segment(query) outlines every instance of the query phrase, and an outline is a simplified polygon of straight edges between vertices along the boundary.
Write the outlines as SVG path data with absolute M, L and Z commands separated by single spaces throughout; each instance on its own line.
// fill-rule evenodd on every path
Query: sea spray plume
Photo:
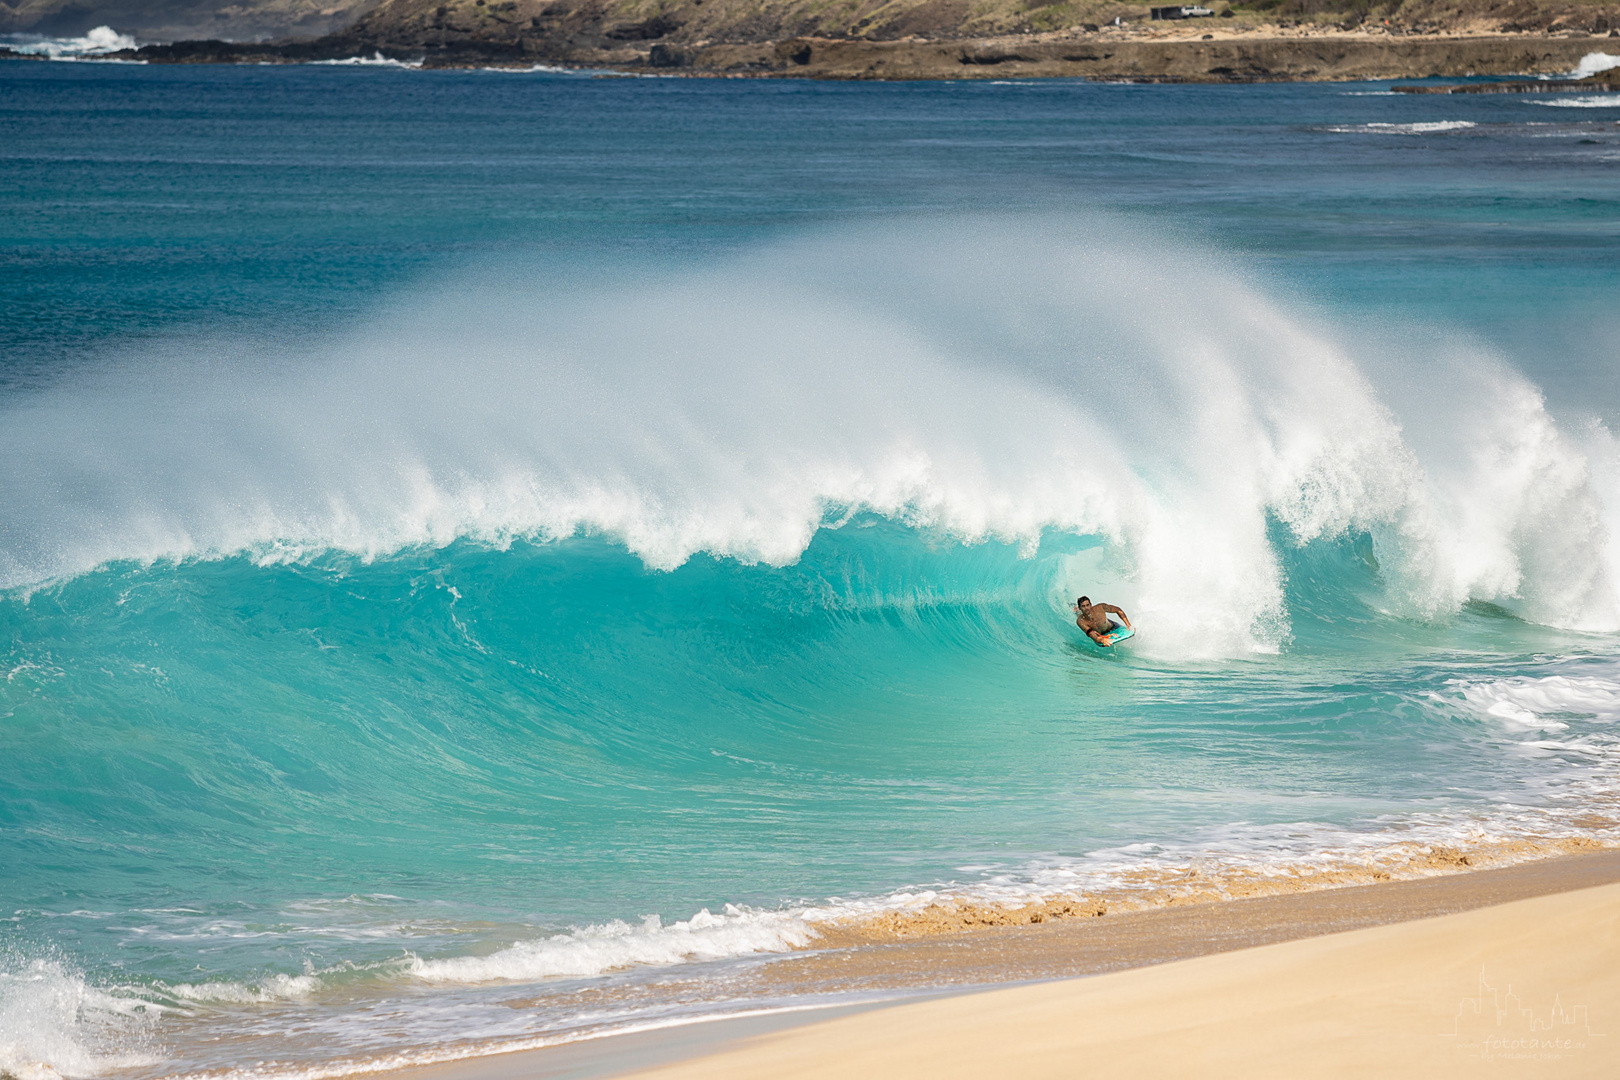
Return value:
M 204 355 L 135 360 L 6 404 L 0 432 L 0 489 L 9 508 L 0 538 L 0 584 L 25 588 L 108 562 L 248 554 L 272 562 L 334 548 L 371 557 L 414 545 L 609 534 L 654 568 L 674 568 L 696 552 L 781 566 L 797 559 L 817 530 L 867 510 L 967 543 L 993 537 L 1032 549 L 1046 529 L 1093 535 L 1110 542 L 1115 592 L 1154 625 L 1139 647 L 1177 657 L 1276 650 L 1288 634 L 1280 569 L 1267 529 L 1279 521 L 1299 544 L 1353 530 L 1373 531 L 1404 611 L 1434 618 L 1470 598 L 1539 601 L 1531 617 L 1597 627 L 1614 609 L 1599 535 L 1583 531 L 1554 552 L 1558 567 L 1529 568 L 1522 545 L 1546 542 L 1531 518 L 1550 507 L 1595 506 L 1577 451 L 1561 439 L 1530 387 L 1499 369 L 1447 372 L 1473 389 L 1424 406 L 1447 415 L 1414 450 L 1410 410 L 1381 396 L 1331 329 L 1307 324 L 1218 257 L 1152 239 L 1106 219 L 1009 218 L 890 224 L 781 242 L 733 259 L 659 272 L 636 267 L 583 276 L 537 269 L 459 280 L 291 358 L 239 341 Z M 1483 522 L 1470 510 L 1502 495 L 1502 475 L 1452 466 L 1480 458 L 1479 434 L 1499 428 L 1499 403 L 1509 402 L 1541 465 L 1509 512 Z
M 12 949 L 0 953 L 0 1074 L 23 1080 L 60 1080 L 61 1075 L 93 1076 L 154 1061 L 144 1050 L 150 1021 L 159 1010 L 143 999 L 95 988 L 68 965 L 55 958 L 27 957 Z
M 1604 466 L 1613 459 L 1613 441 L 1600 423 L 1589 421 L 1579 442 L 1562 432 L 1548 413 L 1541 392 L 1483 348 L 1456 340 L 1418 340 L 1421 355 L 1398 352 L 1371 362 L 1386 383 L 1400 388 L 1385 395 L 1401 419 L 1403 437 L 1422 463 L 1422 484 L 1402 513 L 1376 529 L 1392 611 L 1421 618 L 1443 617 L 1471 599 L 1494 601 L 1537 623 L 1602 633 L 1620 628 L 1609 515 L 1620 508 L 1620 489 Z
M 1597 500 L 1602 516 L 1599 528 L 1605 542 L 1601 564 L 1610 576 L 1610 590 L 1620 593 L 1614 586 L 1614 575 L 1620 568 L 1620 445 L 1607 424 L 1597 417 L 1589 417 L 1571 433 L 1588 468 L 1590 489 L 1598 494 Z

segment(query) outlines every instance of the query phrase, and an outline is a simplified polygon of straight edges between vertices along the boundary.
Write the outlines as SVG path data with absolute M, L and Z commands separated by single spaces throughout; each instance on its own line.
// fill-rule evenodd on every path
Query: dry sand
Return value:
M 757 1037 L 719 1053 L 635 1074 L 648 1080 L 869 1077 L 1255 1077 L 1613 1077 L 1620 1074 L 1620 885 L 1611 884 L 1461 913 L 1266 946 L 1078 980 L 1024 986 L 873 1011 Z
M 879 1070 L 893 1076 L 1160 1076 L 1188 1070 L 1221 1076 L 1620 1076 L 1620 851 L 1608 850 L 1499 868 L 1372 885 L 880 941 L 865 938 L 777 958 L 731 989 L 758 1000 L 831 992 L 883 992 L 928 987 L 982 992 L 853 1012 L 820 1024 L 816 1012 L 717 1022 L 408 1070 L 396 1080 L 527 1080 L 637 1075 L 671 1080 L 688 1077 L 846 1077 Z M 987 983 L 1022 981 L 1023 987 L 983 991 Z

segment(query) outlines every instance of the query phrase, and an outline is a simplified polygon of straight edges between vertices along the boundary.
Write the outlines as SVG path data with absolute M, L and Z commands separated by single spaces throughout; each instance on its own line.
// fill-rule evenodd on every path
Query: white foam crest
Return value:
M 490 955 L 426 959 L 412 957 L 405 971 L 415 978 L 432 983 L 479 983 L 497 981 L 527 981 L 564 976 L 584 977 L 636 966 L 666 966 L 680 963 L 786 951 L 809 943 L 816 935 L 803 919 L 791 913 L 754 911 L 729 905 L 718 916 L 705 908 L 687 920 L 666 925 L 654 914 L 637 926 L 621 921 L 589 926 L 547 938 L 519 942 Z
M 1524 676 L 1477 682 L 1459 680 L 1452 683 L 1469 707 L 1480 714 L 1521 727 L 1545 731 L 1564 731 L 1569 729 L 1568 719 L 1579 717 L 1610 722 L 1620 719 L 1620 681 L 1594 676 Z
M 101 1075 L 116 1070 L 154 1063 L 158 1059 L 138 1049 L 146 1030 L 144 1021 L 154 1010 L 146 1000 L 97 989 L 61 962 L 53 959 L 23 959 L 12 956 L 0 958 L 0 1073 L 21 1080 L 58 1080 L 65 1076 L 80 1077 Z
M 494 66 L 480 68 L 477 70 L 495 73 L 516 74 L 558 74 L 589 77 L 598 69 L 584 69 L 542 64 L 537 63 L 526 67 Z M 608 73 L 617 78 L 621 77 L 642 79 L 661 77 L 655 75 L 612 72 L 602 69 L 603 73 Z
M 1615 550 L 1610 526 L 1620 489 L 1608 484 L 1595 454 L 1612 454 L 1613 445 L 1600 425 L 1583 430 L 1584 439 L 1571 438 L 1548 414 L 1540 391 L 1486 350 L 1452 341 L 1417 342 L 1404 351 L 1393 347 L 1372 366 L 1401 390 L 1386 397 L 1394 408 L 1404 442 L 1422 468 L 1410 502 L 1372 530 L 1388 587 L 1388 603 L 1400 615 L 1428 619 L 1447 616 L 1469 600 L 1489 600 L 1539 624 L 1592 632 L 1620 629 L 1620 606 L 1615 593 Z
M 403 61 L 386 57 L 379 51 L 370 57 L 358 56 L 345 58 L 311 61 L 311 65 L 324 66 L 348 66 L 392 68 L 414 70 L 422 67 L 422 60 Z
M 1611 108 L 1620 107 L 1620 93 L 1607 93 L 1596 95 L 1566 96 L 1545 99 L 1539 98 L 1526 100 L 1526 104 L 1550 107 L 1573 108 Z
M 70 59 L 95 56 L 138 47 L 134 36 L 120 33 L 103 24 L 92 29 L 81 37 L 49 38 L 15 35 L 10 38 L 8 47 L 26 55 L 42 55 L 54 59 Z
M 182 983 L 173 984 L 159 983 L 156 988 L 163 996 L 185 1002 L 216 1004 L 261 1004 L 282 1001 L 295 1001 L 307 999 L 322 987 L 321 979 L 315 974 L 291 975 L 277 973 L 254 984 L 234 981 L 212 981 L 198 984 Z
M 1620 66 L 1620 56 L 1609 54 L 1599 51 L 1595 51 L 1585 55 L 1570 74 L 1574 78 L 1586 78 L 1615 68 Z
M 1442 121 L 1414 122 L 1409 123 L 1375 122 L 1359 124 L 1329 126 L 1326 130 L 1336 133 L 1355 134 L 1382 134 L 1415 135 L 1443 133 L 1470 129 L 1478 126 L 1475 122 L 1456 120 Z
M 1399 609 L 1440 618 L 1471 598 L 1517 603 L 1528 619 L 1595 630 L 1620 626 L 1605 553 L 1610 541 L 1581 450 L 1558 432 L 1533 387 L 1478 351 L 1399 357 L 1398 396 L 1381 395 L 1339 333 L 1274 302 L 1226 263 L 1101 220 L 896 224 L 776 246 L 730 263 L 650 276 L 625 272 L 511 273 L 420 298 L 353 334 L 290 359 L 228 342 L 206 357 L 152 357 L 0 406 L 0 490 L 7 492 L 8 526 L 0 538 L 0 587 L 30 588 L 121 559 L 148 561 L 238 554 L 273 563 L 333 549 L 369 558 L 412 546 L 606 533 L 655 568 L 674 568 L 697 552 L 782 566 L 799 558 L 817 529 L 864 509 L 969 542 L 998 538 L 1032 551 L 1046 529 L 1105 537 L 1109 545 L 1053 586 L 1056 618 L 1080 591 L 1120 603 L 1151 626 L 1136 648 L 1182 658 L 1276 650 L 1288 637 L 1280 567 L 1267 530 L 1279 519 L 1299 542 L 1372 529 Z

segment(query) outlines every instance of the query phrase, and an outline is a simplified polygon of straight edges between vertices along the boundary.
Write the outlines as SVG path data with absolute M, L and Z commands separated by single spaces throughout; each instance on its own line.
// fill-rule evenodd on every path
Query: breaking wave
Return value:
M 1550 414 L 1538 389 L 1486 347 L 1436 329 L 1346 327 L 1218 254 L 1101 218 L 906 222 L 812 236 L 695 266 L 531 265 L 472 273 L 407 297 L 349 333 L 291 345 L 232 339 L 108 357 L 0 402 L 0 624 L 12 638 L 0 691 L 14 760 L 5 795 L 35 830 L 6 850 L 39 883 L 70 857 L 108 894 L 192 865 L 196 907 L 31 913 L 44 941 L 74 933 L 143 970 L 96 983 L 62 962 L 19 954 L 0 962 L 0 1069 L 23 1080 L 142 1067 L 213 1069 L 309 1050 L 242 1075 L 326 1076 L 555 1041 L 582 1023 L 658 1022 L 714 1007 L 720 993 L 627 977 L 779 955 L 834 938 L 1083 901 L 1109 910 L 1422 876 L 1620 841 L 1620 680 L 1598 634 L 1619 629 L 1620 454 L 1602 422 Z M 1077 639 L 1067 605 L 1081 591 L 1125 606 L 1142 633 L 1106 655 Z M 196 1032 L 187 1066 L 150 1049 L 155 1017 Z M 514 1006 L 509 984 L 544 984 L 558 996 Z M 271 880 L 283 865 L 320 867 L 306 882 Z
M 1499 603 L 1547 625 L 1586 630 L 1620 627 L 1608 546 L 1608 503 L 1593 485 L 1591 454 L 1606 468 L 1614 443 L 1600 427 L 1566 435 L 1547 413 L 1537 390 L 1479 347 L 1441 340 L 1425 353 L 1362 349 L 1341 330 L 1293 310 L 1223 263 L 1092 220 L 1050 230 L 997 221 L 804 241 L 701 270 L 494 277 L 423 299 L 351 337 L 280 357 L 245 343 L 220 342 L 214 355 L 151 358 L 6 404 L 0 436 L 0 484 L 9 492 L 9 521 L 0 542 L 0 586 L 21 591 L 117 562 L 249 556 L 266 564 L 340 551 L 371 559 L 420 546 L 606 535 L 657 570 L 678 567 L 697 553 L 778 567 L 795 562 L 816 533 L 870 513 L 972 545 L 994 539 L 1032 552 L 1048 532 L 1096 538 L 1108 547 L 1108 566 L 1085 571 L 1153 620 L 1152 648 L 1168 655 L 1228 656 L 1280 648 L 1290 633 L 1274 521 L 1292 546 L 1359 533 L 1371 536 L 1395 613 L 1441 619 L 1472 599 Z
M 60 1080 L 61 1076 L 86 1077 L 153 1063 L 160 1059 L 143 1046 L 149 1031 L 147 1022 L 157 1014 L 151 1003 L 139 995 L 97 988 L 62 961 L 49 958 L 30 958 L 14 953 L 0 955 L 0 1074 L 20 1080 Z
M 1620 94 L 1611 93 L 1599 95 L 1576 95 L 1542 98 L 1528 100 L 1524 103 L 1542 106 L 1565 108 L 1611 108 L 1620 107 Z
M 1615 68 L 1620 66 L 1620 57 L 1600 51 L 1596 51 L 1585 55 L 1571 74 L 1572 78 L 1587 78 Z
M 517 943 L 486 957 L 412 958 L 405 969 L 413 978 L 436 983 L 476 983 L 496 980 L 527 981 L 565 976 L 588 976 L 619 969 L 647 965 L 657 966 L 781 951 L 809 944 L 816 935 L 799 915 L 785 912 L 752 912 L 730 904 L 719 916 L 703 909 L 689 919 L 665 925 L 656 914 L 647 917 L 639 926 L 619 921 L 585 927 L 566 934 Z
M 136 48 L 138 44 L 133 36 L 115 31 L 109 26 L 101 25 L 79 37 L 53 38 L 34 35 L 11 35 L 0 39 L 7 47 L 18 53 L 64 60 L 99 57 L 109 53 Z
M 1325 129 L 1335 133 L 1348 134 L 1379 134 L 1412 135 L 1437 134 L 1467 130 L 1477 126 L 1476 122 L 1453 120 L 1403 123 L 1385 122 L 1375 122 L 1359 124 L 1331 126 Z

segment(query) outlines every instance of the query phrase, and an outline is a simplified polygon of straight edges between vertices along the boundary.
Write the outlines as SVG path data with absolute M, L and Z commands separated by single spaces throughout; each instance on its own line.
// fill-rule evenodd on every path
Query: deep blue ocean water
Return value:
M 0 1065 L 18 1078 L 228 1071 L 315 1077 L 761 1003 L 735 988 L 736 966 L 808 941 L 817 922 L 949 896 L 1006 903 L 1202 873 L 1261 879 L 1369 867 L 1427 873 L 1437 850 L 1532 853 L 1564 839 L 1616 837 L 1620 474 L 1611 428 L 1620 414 L 1620 110 L 1599 99 L 1401 96 L 1371 84 L 1206 87 L 1039 83 L 844 84 L 326 67 L 171 68 L 16 61 L 0 65 Z M 1080 592 L 1124 606 L 1140 636 L 1110 654 L 1083 642 L 1067 609 Z

